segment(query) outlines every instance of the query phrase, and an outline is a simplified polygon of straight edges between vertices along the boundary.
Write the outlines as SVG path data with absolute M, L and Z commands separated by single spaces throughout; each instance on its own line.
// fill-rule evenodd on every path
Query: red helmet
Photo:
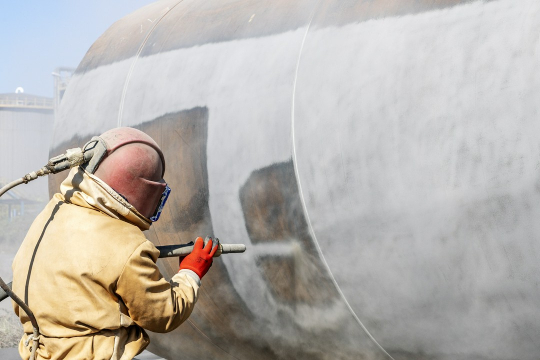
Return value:
M 153 216 L 163 204 L 163 196 L 168 194 L 167 185 L 163 179 L 165 168 L 165 162 L 163 154 L 156 142 L 148 135 L 141 131 L 133 128 L 124 127 L 111 129 L 98 137 L 106 144 L 106 153 L 88 170 L 93 173 L 126 199 L 140 214 L 154 221 L 158 219 Z

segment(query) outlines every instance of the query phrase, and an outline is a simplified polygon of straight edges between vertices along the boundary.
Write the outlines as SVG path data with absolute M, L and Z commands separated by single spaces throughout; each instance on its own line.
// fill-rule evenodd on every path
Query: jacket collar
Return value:
M 68 176 L 61 184 L 60 190 L 65 202 L 84 207 L 94 209 L 111 217 L 128 222 L 138 227 L 142 230 L 148 230 L 151 225 L 151 221 L 138 212 L 138 211 L 113 189 L 99 178 L 78 167 L 71 170 Z

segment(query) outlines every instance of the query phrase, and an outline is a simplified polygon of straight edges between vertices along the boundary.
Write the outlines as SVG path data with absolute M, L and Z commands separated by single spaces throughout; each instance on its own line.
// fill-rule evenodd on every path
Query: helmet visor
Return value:
M 171 191 L 171 189 L 167 184 L 162 195 L 159 203 L 155 211 L 153 216 L 149 218 L 152 222 L 156 222 L 159 219 L 164 207 L 167 200 Z

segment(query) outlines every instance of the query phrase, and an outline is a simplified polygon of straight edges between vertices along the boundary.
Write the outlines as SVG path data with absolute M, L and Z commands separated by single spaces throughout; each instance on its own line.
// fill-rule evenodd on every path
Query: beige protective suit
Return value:
M 61 186 L 61 194 L 56 194 L 33 223 L 13 262 L 13 289 L 30 307 L 37 319 L 41 334 L 36 359 L 132 359 L 148 345 L 149 339 L 143 328 L 155 332 L 167 332 L 173 330 L 189 317 L 196 301 L 200 282 L 199 276 L 189 270 L 182 270 L 167 283 L 155 264 L 160 252 L 145 238 L 142 231 L 149 228 L 150 222 L 101 180 L 79 168 L 73 170 Z M 29 359 L 32 341 L 25 345 L 26 340 L 32 337 L 32 326 L 27 315 L 14 302 L 14 310 L 21 320 L 25 333 L 19 345 L 19 352 L 23 359 Z

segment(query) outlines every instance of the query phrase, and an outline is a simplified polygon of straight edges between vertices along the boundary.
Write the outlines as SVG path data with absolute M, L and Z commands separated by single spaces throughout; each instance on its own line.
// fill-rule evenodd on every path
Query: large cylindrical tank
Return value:
M 460 1 L 456 0 L 375 0 L 225 1 L 163 0 L 145 7 L 113 24 L 92 46 L 78 68 L 64 96 L 54 134 L 54 155 L 115 126 L 133 126 L 148 132 L 163 148 L 167 163 L 166 178 L 173 190 L 165 213 L 146 235 L 156 244 L 186 243 L 198 235 L 216 235 L 224 242 L 247 244 L 247 253 L 219 258 L 203 282 L 200 299 L 189 321 L 171 334 L 152 334 L 151 350 L 167 358 L 242 359 L 370 359 L 534 360 L 540 352 L 540 286 L 540 120 L 540 2 L 533 0 Z M 159 261 L 161 270 L 169 277 L 177 271 L 176 260 Z M 54 193 L 58 179 L 50 183 Z
M 54 118 L 53 107 L 53 99 L 45 97 L 21 93 L 10 93 L 8 94 L 0 94 L 0 184 L 5 184 L 19 178 L 32 171 L 39 169 L 47 163 L 50 143 L 52 135 Z M 47 197 L 47 183 L 43 181 L 37 181 L 22 186 L 16 190 L 24 199 L 45 201 Z

